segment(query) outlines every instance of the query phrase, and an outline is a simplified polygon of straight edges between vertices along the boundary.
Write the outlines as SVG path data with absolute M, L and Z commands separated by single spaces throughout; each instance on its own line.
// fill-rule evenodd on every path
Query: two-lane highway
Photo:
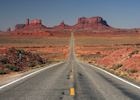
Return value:
M 140 100 L 140 89 L 121 80 L 112 76 L 112 75 L 108 74 L 101 70 L 95 67 L 88 64 L 83 63 L 76 59 L 75 53 L 74 50 L 74 39 L 73 32 L 71 35 L 69 52 L 69 56 L 67 60 L 63 63 L 59 64 L 55 66 L 40 72 L 40 73 L 31 76 L 26 79 L 17 82 L 0 90 L 0 100 Z M 75 90 L 73 92 L 72 94 L 70 90 L 71 88 Z M 75 95 L 70 95 L 73 94 Z

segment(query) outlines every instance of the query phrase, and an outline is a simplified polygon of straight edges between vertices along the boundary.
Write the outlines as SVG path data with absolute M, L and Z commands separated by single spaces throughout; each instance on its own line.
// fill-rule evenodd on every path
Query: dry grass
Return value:
M 140 36 L 132 35 L 134 36 L 116 36 L 112 37 L 114 36 L 108 36 L 110 37 L 107 36 L 103 37 L 105 36 L 100 37 L 102 36 L 95 36 L 87 37 L 89 36 L 80 37 L 76 37 L 76 45 L 82 46 L 89 45 L 113 45 L 128 44 L 140 44 Z
M 46 46 L 50 45 L 57 46 L 63 46 L 68 45 L 69 41 L 69 38 L 67 37 L 29 37 L 31 38 L 25 37 L 14 37 L 8 36 L 10 37 L 2 36 L 0 38 L 0 46 L 7 46 L 5 45 L 9 46 L 7 45 L 14 46 Z
M 52 36 L 48 37 L 24 37 L 26 36 L 22 37 L 8 36 L 0 36 L 0 48 L 8 48 L 13 47 L 21 49 L 35 53 L 36 53 L 47 59 L 49 61 L 64 60 L 66 56 L 67 58 L 68 51 L 69 39 L 71 38 L 67 37 L 56 37 Z
M 115 50 L 127 49 L 130 48 L 135 50 L 131 53 L 127 55 L 126 54 L 126 59 L 123 60 L 127 60 L 128 59 L 127 56 L 131 57 L 135 54 L 138 57 L 139 52 L 138 52 L 140 49 L 140 35 L 125 35 L 121 36 L 117 35 L 107 36 L 104 35 L 100 36 L 92 35 L 94 36 L 76 36 L 75 40 L 76 46 L 76 52 L 78 56 L 79 59 L 85 62 L 86 62 L 97 65 L 97 66 L 102 68 L 121 77 L 125 78 L 131 81 L 138 83 L 140 83 L 140 78 L 139 70 L 135 68 L 138 68 L 133 66 L 138 65 L 139 59 L 137 62 L 135 59 L 131 59 L 132 63 L 135 62 L 135 65 L 131 66 L 127 65 L 124 66 L 122 65 L 126 63 L 117 63 L 117 61 L 116 61 L 114 66 L 110 67 L 110 66 L 107 62 L 107 60 L 108 60 L 108 63 L 112 58 L 113 60 L 113 56 L 109 56 L 111 54 L 115 52 Z M 99 63 L 97 62 L 101 59 L 104 59 L 104 57 L 108 57 L 107 56 L 111 57 L 108 59 L 106 60 L 102 60 L 104 61 L 104 64 Z M 121 57 L 120 59 L 118 54 L 119 61 L 119 62 L 123 62 L 122 61 Z M 100 52 L 98 53 L 102 55 L 101 56 L 97 56 L 97 52 Z M 124 53 L 125 52 L 120 52 L 120 55 L 123 55 Z M 128 68 L 132 67 L 131 69 Z M 129 64 L 131 64 L 130 62 Z

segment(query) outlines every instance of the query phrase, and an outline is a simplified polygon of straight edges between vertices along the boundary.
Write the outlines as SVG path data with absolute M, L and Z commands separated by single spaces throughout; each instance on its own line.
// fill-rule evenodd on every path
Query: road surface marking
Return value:
M 64 62 L 59 62 L 61 63 L 54 64 L 44 68 L 31 73 L 22 77 L 11 82 L 4 85 L 0 86 L 0 90 L 2 90 L 2 89 L 11 85 L 24 79 L 28 77 L 36 74 L 44 70 L 46 70 L 50 68 L 55 67 L 55 66 L 63 63 Z
M 70 96 L 75 96 L 75 89 L 74 88 L 70 88 Z
M 140 89 L 140 86 L 134 84 L 126 80 L 115 75 L 107 71 L 93 65 L 87 63 L 88 65 L 101 71 L 109 75 L 111 75 L 111 76 L 120 80 L 123 82 L 124 82 L 138 89 Z

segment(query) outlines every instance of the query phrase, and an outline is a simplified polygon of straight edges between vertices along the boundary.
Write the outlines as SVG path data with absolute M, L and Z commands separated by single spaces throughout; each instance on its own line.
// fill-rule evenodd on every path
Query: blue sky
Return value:
M 43 20 L 43 24 L 47 25 L 48 26 L 52 26 L 58 24 L 62 21 L 64 20 L 66 24 L 72 25 L 76 23 L 78 17 L 83 17 L 102 16 L 111 26 L 121 28 L 136 28 L 140 27 L 140 0 L 0 0 L 0 30 L 5 30 L 9 27 L 13 28 L 16 23 L 24 23 L 25 19 L 28 18 L 39 18 Z

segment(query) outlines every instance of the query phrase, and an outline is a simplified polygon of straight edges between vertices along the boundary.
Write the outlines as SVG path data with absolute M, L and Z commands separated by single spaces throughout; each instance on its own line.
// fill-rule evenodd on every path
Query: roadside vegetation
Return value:
M 76 52 L 79 59 L 85 62 L 87 62 L 97 66 L 110 72 L 119 76 L 135 82 L 140 84 L 140 44 L 139 46 L 140 40 L 139 42 L 138 36 L 132 36 L 130 39 L 129 36 L 122 36 L 124 37 L 119 36 L 115 37 L 111 37 L 109 38 L 105 36 L 106 37 L 77 37 L 76 40 Z
M 58 36 L 54 36 L 46 37 L 48 36 L 43 37 L 39 37 L 35 36 L 31 37 L 27 37 L 23 36 L 24 37 L 12 36 L 1 36 L 0 39 L 0 75 L 9 74 L 9 73 L 18 72 L 24 72 L 27 70 L 34 69 L 43 66 L 44 64 L 47 65 L 59 62 L 65 60 L 68 54 L 69 37 L 64 36 L 56 37 Z
M 48 61 L 37 54 L 33 53 L 31 53 L 31 52 L 20 49 L 13 48 L 9 48 L 5 53 L 5 54 L 0 55 L 0 74 L 3 75 L 1 74 L 6 74 L 11 72 L 15 72 L 22 71 L 29 69 L 31 67 L 35 67 L 35 66 L 44 64 Z

